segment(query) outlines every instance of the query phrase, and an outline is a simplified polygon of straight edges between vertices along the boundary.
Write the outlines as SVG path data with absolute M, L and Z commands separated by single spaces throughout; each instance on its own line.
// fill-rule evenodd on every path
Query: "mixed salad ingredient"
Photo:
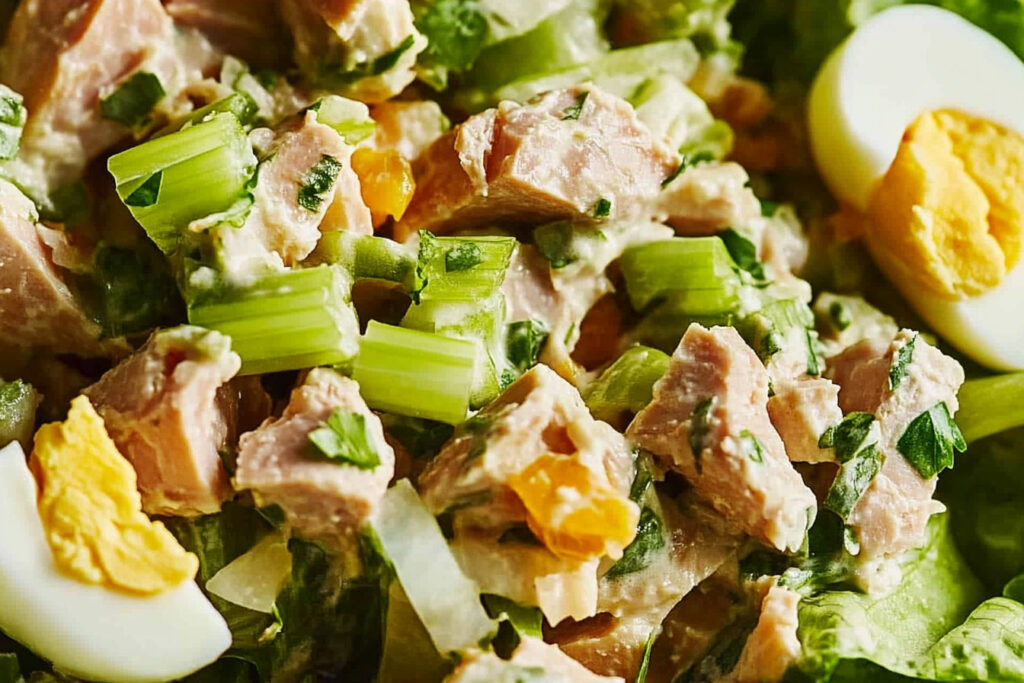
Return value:
M 0 683 L 293 683 L 764 682 L 1024 680 L 1024 262 L 1024 8 L 1011 2 L 885 0 L 0 0 L 0 484 Z

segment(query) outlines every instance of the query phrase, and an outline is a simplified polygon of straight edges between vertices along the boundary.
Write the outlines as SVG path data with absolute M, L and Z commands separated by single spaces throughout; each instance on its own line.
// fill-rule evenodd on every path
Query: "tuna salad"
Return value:
M 0 0 L 0 683 L 839 683 L 853 681 L 1024 681 L 1024 4 L 965 0 Z

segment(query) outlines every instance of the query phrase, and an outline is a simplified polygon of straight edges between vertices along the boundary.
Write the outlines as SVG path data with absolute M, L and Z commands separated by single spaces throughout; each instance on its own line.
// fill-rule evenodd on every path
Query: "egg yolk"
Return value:
M 1024 224 L 1024 137 L 999 125 L 956 111 L 943 110 L 924 114 L 908 127 L 893 163 L 875 191 L 868 211 L 867 241 L 876 258 L 905 279 L 949 300 L 978 295 L 998 285 L 1018 261 Z
M 352 154 L 352 167 L 359 178 L 362 198 L 370 210 L 373 224 L 375 228 L 383 224 L 390 215 L 397 220 L 401 219 L 413 196 L 415 189 L 415 183 L 411 166 L 401 154 L 394 150 L 376 150 L 368 148 L 359 148 Z
M 634 538 L 639 514 L 637 506 L 625 496 L 605 483 L 588 468 L 571 457 L 549 454 L 540 457 L 511 479 L 510 486 L 526 507 L 528 527 L 553 554 L 567 559 L 584 561 L 606 555 L 617 557 Z
M 31 465 L 41 490 L 37 508 L 57 567 L 82 582 L 100 584 L 138 594 L 156 594 L 193 578 L 199 566 L 196 556 L 185 551 L 162 523 L 152 521 L 142 512 L 140 495 L 136 487 L 136 473 L 130 464 L 118 451 L 106 432 L 103 422 L 86 397 L 80 396 L 73 401 L 65 422 L 44 425 L 36 433 Z

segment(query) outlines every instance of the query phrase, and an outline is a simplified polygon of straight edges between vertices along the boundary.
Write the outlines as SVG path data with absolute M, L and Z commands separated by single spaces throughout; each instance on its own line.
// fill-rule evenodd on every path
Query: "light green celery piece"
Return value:
M 180 120 L 169 125 L 157 133 L 152 137 L 159 137 L 199 123 L 220 113 L 229 113 L 234 115 L 243 126 L 251 125 L 258 111 L 258 106 L 251 96 L 244 92 L 234 92 L 227 96 L 193 111 Z
M 419 254 L 418 283 L 422 288 L 418 295 L 422 301 L 433 300 L 479 301 L 492 296 L 503 282 L 517 244 L 516 239 L 512 237 L 489 236 L 473 237 L 428 237 L 421 234 L 421 245 Z M 458 269 L 458 254 L 466 247 L 472 248 L 477 256 L 474 265 L 464 269 Z M 432 240 L 436 248 L 424 250 L 424 240 Z
M 1024 426 L 1024 373 L 1013 373 L 969 380 L 962 385 L 958 395 L 959 407 L 955 417 L 967 443 L 1016 427 Z
M 165 136 L 154 139 L 115 155 L 108 160 L 108 169 L 115 181 L 118 194 L 153 241 L 165 253 L 171 253 L 180 245 L 186 225 L 193 220 L 228 209 L 236 202 L 256 168 L 256 158 L 246 135 L 237 118 L 232 113 L 219 113 L 206 121 Z M 151 189 L 151 196 L 140 198 L 136 190 Z
M 948 514 L 934 515 L 929 525 L 927 542 L 921 549 L 910 552 L 902 564 L 902 580 L 892 591 L 876 597 L 852 591 L 828 591 L 800 601 L 798 635 L 803 652 L 798 668 L 813 681 L 889 680 L 891 673 L 915 679 L 934 681 L 971 680 L 994 681 L 1020 680 L 1024 673 L 1024 605 L 1002 597 L 985 601 L 982 587 L 957 551 L 948 526 Z
M 187 292 L 188 316 L 191 324 L 213 329 L 231 337 L 233 350 L 242 358 L 241 375 L 300 369 L 323 365 L 344 365 L 350 363 L 358 351 L 358 322 L 350 302 L 352 278 L 343 268 L 327 266 L 292 270 L 265 276 L 253 285 L 238 287 L 220 285 Z
M 727 16 L 737 0 L 616 0 L 616 4 L 621 8 L 619 16 L 621 21 L 630 27 L 630 39 L 639 42 L 645 42 L 676 38 L 700 37 L 702 43 L 714 47 L 722 47 L 729 41 L 730 29 Z
M 362 395 L 369 405 L 378 410 L 454 424 L 458 424 L 465 420 L 475 379 L 478 360 L 478 345 L 474 342 L 370 321 L 354 366 L 353 377 L 360 385 Z
M 619 97 L 630 98 L 645 81 L 661 74 L 670 74 L 685 82 L 693 76 L 700 61 L 699 54 L 692 42 L 686 39 L 666 41 L 628 48 L 613 50 L 603 57 L 584 64 L 546 74 L 524 78 L 510 83 L 497 90 L 486 105 L 503 100 L 525 102 L 538 93 L 567 87 L 589 81 Z
M 725 156 L 732 148 L 733 136 L 730 127 L 722 121 L 716 121 L 704 101 L 678 78 L 668 74 L 660 74 L 641 85 L 631 99 L 638 116 L 658 138 L 665 139 L 673 147 L 690 156 L 706 152 L 719 159 Z
M 7 160 L 14 159 L 18 153 L 23 130 L 27 117 L 27 111 L 23 104 L 23 99 L 21 95 L 3 84 L 0 84 L 0 160 Z
M 736 325 L 738 330 L 758 355 L 765 362 L 777 352 L 792 344 L 801 344 L 808 354 L 814 352 L 814 348 L 808 348 L 809 339 L 808 330 L 814 326 L 814 314 L 806 304 L 798 299 L 784 299 L 770 302 L 758 310 L 742 318 Z
M 400 283 L 410 290 L 417 261 L 415 252 L 405 245 L 383 237 L 354 234 L 348 231 L 331 231 L 322 235 L 311 258 L 313 262 L 339 265 L 345 267 L 357 279 L 377 279 Z
M 636 311 L 643 311 L 652 301 L 672 295 L 680 311 L 696 316 L 714 315 L 736 310 L 741 282 L 734 263 L 721 239 L 717 237 L 695 237 L 656 241 L 628 248 L 624 251 L 620 262 L 630 301 Z
M 336 95 L 328 95 L 319 100 L 309 108 L 316 112 L 317 121 L 335 129 L 349 145 L 354 145 L 374 135 L 375 123 L 371 117 L 367 105 L 361 102 Z
M 584 396 L 587 406 L 596 419 L 613 422 L 625 412 L 637 413 L 651 401 L 653 386 L 668 369 L 670 359 L 668 355 L 656 349 L 643 346 L 636 346 L 629 349 L 601 374 L 597 380 L 586 389 Z

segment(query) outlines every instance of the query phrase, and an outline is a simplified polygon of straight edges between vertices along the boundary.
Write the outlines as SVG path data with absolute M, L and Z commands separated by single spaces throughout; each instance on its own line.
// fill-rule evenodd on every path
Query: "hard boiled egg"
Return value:
M 0 452 L 0 630 L 54 664 L 57 670 L 88 680 L 129 683 L 176 680 L 212 662 L 231 645 L 231 635 L 223 619 L 190 577 L 172 586 L 144 593 L 117 587 L 107 580 L 85 581 L 75 569 L 57 561 L 39 512 L 39 489 L 18 442 L 13 442 Z M 112 559 L 125 554 L 117 538 L 105 538 L 106 550 L 92 556 L 101 573 L 105 572 Z M 72 489 L 64 494 L 73 497 L 80 494 Z M 88 533 L 88 524 L 82 524 L 83 533 Z M 153 574 L 147 568 L 142 575 Z
M 837 198 L 865 216 L 865 241 L 879 266 L 928 324 L 967 355 L 995 369 L 1024 369 L 1024 262 L 1021 258 L 1024 216 L 1024 63 L 998 40 L 949 11 L 927 6 L 912 5 L 889 9 L 864 22 L 828 59 L 812 87 L 809 104 L 809 125 L 813 152 L 821 173 Z

